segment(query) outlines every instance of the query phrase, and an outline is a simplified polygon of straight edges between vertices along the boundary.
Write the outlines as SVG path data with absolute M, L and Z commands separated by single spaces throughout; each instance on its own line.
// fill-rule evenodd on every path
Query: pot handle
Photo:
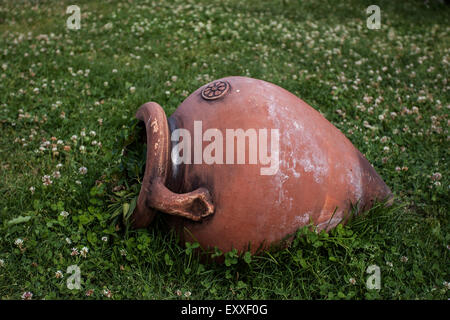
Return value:
M 144 177 L 133 218 L 135 227 L 146 227 L 153 220 L 155 213 L 153 209 L 169 214 L 183 217 L 195 221 L 199 221 L 205 217 L 213 214 L 214 208 L 209 191 L 202 187 L 188 193 L 178 194 L 171 191 L 165 186 L 167 181 L 170 149 L 170 140 L 168 124 L 165 112 L 160 105 L 154 102 L 149 102 L 139 107 L 135 117 L 145 123 L 147 138 L 147 156 Z

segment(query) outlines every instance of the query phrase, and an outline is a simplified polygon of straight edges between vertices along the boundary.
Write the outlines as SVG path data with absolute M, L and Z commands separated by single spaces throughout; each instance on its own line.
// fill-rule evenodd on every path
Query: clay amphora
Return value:
M 390 190 L 366 159 L 343 134 L 318 112 L 296 96 L 276 85 L 260 80 L 243 77 L 227 77 L 204 85 L 189 96 L 167 120 L 163 109 L 156 102 L 149 102 L 139 108 L 136 117 L 145 123 L 147 140 L 147 157 L 144 177 L 136 208 L 132 217 L 135 228 L 148 226 L 157 212 L 169 215 L 168 223 L 177 230 L 182 241 L 197 241 L 205 249 L 216 247 L 224 252 L 236 248 L 240 252 L 248 250 L 255 251 L 278 243 L 301 227 L 312 222 L 319 230 L 332 228 L 344 221 L 353 207 L 361 212 L 371 207 L 376 200 L 382 201 L 391 197 Z

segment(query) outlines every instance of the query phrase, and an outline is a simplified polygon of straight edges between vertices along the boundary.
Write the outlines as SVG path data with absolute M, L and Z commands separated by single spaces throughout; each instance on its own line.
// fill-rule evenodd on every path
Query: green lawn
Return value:
M 434 1 L 368 1 L 264 0 L 90 1 L 29 1 L 3 0 L 0 7 L 0 299 L 20 299 L 25 292 L 31 292 L 33 299 L 443 299 L 449 298 L 449 136 L 450 6 Z M 277 252 L 238 257 L 232 252 L 226 254 L 224 265 L 203 263 L 192 253 L 196 243 L 181 247 L 160 216 L 149 230 L 129 230 L 123 222 L 126 209 L 138 191 L 144 158 L 141 150 L 132 147 L 136 135 L 134 112 L 146 101 L 158 101 L 170 115 L 190 92 L 211 81 L 229 75 L 249 76 L 272 82 L 294 93 L 319 111 L 346 135 L 368 159 L 396 195 L 396 204 L 387 209 L 380 206 L 327 234 L 301 229 L 290 247 Z M 366 27 L 366 7 L 375 3 L 381 7 L 381 30 L 371 30 Z M 81 9 L 81 30 L 66 29 L 66 7 L 76 3 Z M 78 265 L 81 272 L 81 289 L 68 290 L 66 283 L 69 265 Z M 366 286 L 369 265 L 380 266 L 381 290 L 369 290 Z M 123 156 L 121 150 L 128 143 L 130 151 Z

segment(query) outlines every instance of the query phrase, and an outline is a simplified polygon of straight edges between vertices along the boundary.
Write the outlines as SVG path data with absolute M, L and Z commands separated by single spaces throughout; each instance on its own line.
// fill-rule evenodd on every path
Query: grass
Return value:
M 374 1 L 355 0 L 347 1 L 190 1 L 76 1 L 82 12 L 81 30 L 67 30 L 65 9 L 74 1 L 7 1 L 0 3 L 0 133 L 0 299 L 21 299 L 24 292 L 31 292 L 33 299 L 398 299 L 445 299 L 449 298 L 449 141 L 449 7 L 436 1 L 378 1 L 381 11 L 381 30 L 367 30 L 365 9 Z M 158 101 L 170 115 L 189 93 L 208 82 L 229 75 L 243 75 L 270 81 L 294 93 L 319 111 L 346 135 L 359 150 L 363 152 L 395 194 L 397 201 L 391 208 L 377 207 L 328 233 L 317 233 L 307 227 L 300 230 L 291 246 L 283 250 L 239 257 L 233 252 L 225 253 L 225 264 L 207 264 L 193 254 L 196 244 L 180 246 L 160 215 L 149 230 L 129 230 L 120 222 L 138 189 L 142 163 L 142 150 L 121 154 L 122 148 L 136 136 L 134 113 L 146 101 Z M 81 290 L 69 290 L 66 285 L 69 265 L 79 265 L 81 272 Z M 367 269 L 371 265 L 380 266 L 381 290 L 366 289 Z

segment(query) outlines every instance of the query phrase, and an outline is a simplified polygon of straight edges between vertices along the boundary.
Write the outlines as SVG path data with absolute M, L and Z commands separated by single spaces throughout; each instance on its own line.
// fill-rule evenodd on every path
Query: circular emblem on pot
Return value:
M 209 84 L 202 90 L 201 94 L 204 99 L 209 100 L 214 100 L 219 98 L 225 95 L 228 91 L 230 87 L 229 83 L 225 81 L 216 81 Z

